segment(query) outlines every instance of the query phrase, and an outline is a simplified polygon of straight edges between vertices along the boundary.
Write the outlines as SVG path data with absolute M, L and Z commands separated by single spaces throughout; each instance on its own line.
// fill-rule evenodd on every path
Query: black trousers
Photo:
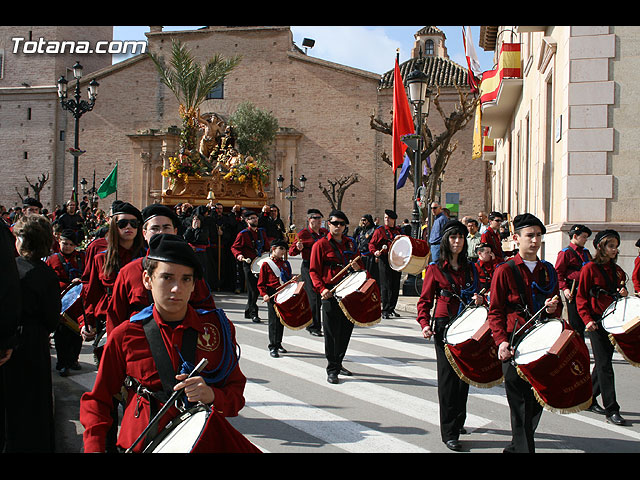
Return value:
M 435 318 L 435 345 L 437 364 L 440 429 L 442 441 L 458 440 L 462 428 L 466 419 L 466 406 L 468 397 L 469 385 L 459 378 L 450 363 L 445 353 L 444 332 L 450 318 Z
M 575 297 L 571 302 L 567 302 L 567 306 L 568 320 L 570 325 L 580 336 L 585 341 L 585 325 L 578 312 Z M 593 399 L 595 400 L 600 391 L 597 368 L 592 370 L 592 381 L 594 394 Z
M 351 336 L 353 330 L 354 324 L 346 318 L 335 296 L 322 301 L 325 353 L 328 364 L 326 369 L 327 374 L 339 374 L 342 364 Z
M 83 341 L 81 336 L 73 331 L 69 328 L 63 325 L 59 325 L 56 329 L 54 335 L 57 358 L 56 369 L 68 368 L 78 362 L 80 352 L 81 352 Z
M 257 278 L 251 270 L 251 265 L 245 262 L 242 262 L 244 273 L 245 286 L 247 291 L 247 302 L 245 308 L 245 318 L 249 318 L 258 317 L 258 309 L 257 302 L 259 294 L 257 286 Z
M 387 257 L 379 257 L 378 265 L 380 281 L 381 299 L 382 313 L 386 313 L 389 314 L 393 312 L 397 304 L 399 293 L 401 273 L 392 269 L 389 265 Z
M 594 380 L 593 391 L 593 399 L 601 395 L 604 409 L 607 416 L 611 415 L 615 413 L 619 413 L 620 407 L 616 398 L 614 373 L 612 359 L 615 348 L 608 337 L 608 333 L 600 326 L 597 330 L 591 332 L 587 332 L 591 345 L 595 363 L 592 375 L 592 380 Z M 593 379 L 597 377 L 597 382 Z
M 317 293 L 313 287 L 309 272 L 309 261 L 303 261 L 301 265 L 301 276 L 304 283 L 304 287 L 308 297 L 313 319 L 312 324 L 307 327 L 307 330 L 320 332 L 322 329 L 322 304 L 320 294 Z
M 273 297 L 268 303 L 268 328 L 269 344 L 268 346 L 269 350 L 276 349 L 281 346 L 284 331 L 284 327 L 277 314 L 274 306 L 275 300 Z M 275 289 L 267 288 L 267 294 L 272 295 L 277 291 Z
M 520 377 L 515 366 L 509 361 L 505 361 L 502 365 L 506 395 L 510 409 L 510 416 L 512 435 L 512 441 L 505 451 L 513 453 L 535 453 L 535 444 L 534 439 L 535 431 L 540 420 L 543 408 L 538 402 L 535 397 L 530 383 Z

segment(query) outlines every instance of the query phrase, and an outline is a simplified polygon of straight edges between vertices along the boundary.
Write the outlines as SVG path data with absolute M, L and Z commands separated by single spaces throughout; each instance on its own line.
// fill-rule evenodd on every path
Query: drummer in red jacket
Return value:
M 244 314 L 246 318 L 251 318 L 254 323 L 260 323 L 258 312 L 257 300 L 259 295 L 257 287 L 257 276 L 251 271 L 251 262 L 257 257 L 269 252 L 270 246 L 269 240 L 264 229 L 258 227 L 258 216 L 254 211 L 247 210 L 242 215 L 248 227 L 238 233 L 234 242 L 230 248 L 234 256 L 241 264 L 244 271 L 245 279 L 245 285 L 247 289 L 247 302 Z
M 325 353 L 328 363 L 326 370 L 328 383 L 339 384 L 338 374 L 350 376 L 350 371 L 344 368 L 342 364 L 350 339 L 354 324 L 345 316 L 331 290 L 345 277 L 335 278 L 339 272 L 359 255 L 354 240 L 344 234 L 348 221 L 347 216 L 341 211 L 333 210 L 328 218 L 329 234 L 315 243 L 312 249 L 310 260 L 310 276 L 316 291 L 320 294 L 322 301 Z M 354 270 L 364 270 L 364 263 L 359 259 L 351 265 Z
M 61 292 L 65 292 L 73 285 L 78 285 L 82 282 L 80 278 L 84 269 L 84 253 L 76 249 L 79 242 L 77 233 L 69 229 L 60 232 L 58 243 L 59 247 L 58 252 L 48 257 L 46 262 L 54 271 L 58 278 Z M 61 323 L 57 328 L 54 334 L 57 357 L 56 368 L 62 376 L 67 376 L 70 369 L 77 370 L 81 368 L 78 361 L 82 346 L 82 338 L 78 332 L 83 321 L 82 314 L 77 318 L 65 319 L 66 322 L 74 322 L 70 325 Z
M 586 264 L 582 269 L 580 273 L 576 298 L 577 309 L 585 325 L 585 330 L 590 340 L 595 364 L 593 375 L 598 379 L 594 382 L 593 403 L 595 404 L 596 397 L 601 393 L 604 409 L 604 413 L 608 422 L 618 425 L 623 425 L 627 422 L 619 415 L 620 407 L 616 399 L 613 365 L 612 360 L 614 346 L 608 338 L 608 334 L 599 323 L 606 308 L 619 298 L 627 296 L 626 281 L 626 274 L 616 263 L 619 251 L 620 237 L 617 231 L 609 229 L 596 233 L 593 242 L 595 252 L 593 261 Z
M 92 391 L 83 394 L 80 404 L 80 420 L 85 429 L 83 436 L 85 452 L 104 452 L 106 434 L 111 425 L 112 398 L 120 389 L 126 378 L 129 386 L 126 405 L 117 443 L 120 450 L 129 448 L 145 429 L 154 415 L 174 391 L 184 388 L 187 409 L 197 402 L 211 407 L 213 418 L 203 434 L 207 441 L 202 452 L 246 452 L 257 451 L 256 447 L 230 426 L 223 417 L 236 416 L 245 404 L 244 393 L 246 379 L 238 364 L 238 348 L 235 337 L 235 328 L 222 311 L 195 310 L 188 303 L 194 287 L 194 280 L 203 274 L 193 251 L 183 239 L 175 235 L 159 234 L 150 239 L 149 252 L 145 260 L 144 283 L 153 296 L 154 303 L 114 329 L 107 342 Z M 187 379 L 187 375 L 203 357 L 209 361 L 200 375 Z M 179 412 L 174 405 L 158 423 L 159 432 Z M 141 451 L 144 442 L 140 442 L 134 451 Z M 156 360 L 165 357 L 167 362 L 159 361 L 157 367 Z
M 268 304 L 269 345 L 268 346 L 271 356 L 275 358 L 279 357 L 279 353 L 288 353 L 282 346 L 282 341 L 284 330 L 284 326 L 280 321 L 275 311 L 274 304 L 274 299 L 270 298 L 276 291 L 280 285 L 289 281 L 292 277 L 291 265 L 285 258 L 288 246 L 287 242 L 283 240 L 275 240 L 271 245 L 271 253 L 269 260 L 262 262 L 257 283 L 258 291 L 264 302 Z
M 500 225 L 503 220 L 502 213 L 493 211 L 489 215 L 489 225 L 485 231 L 481 236 L 481 242 L 490 245 L 491 248 L 498 262 L 499 263 L 503 262 L 505 257 L 502 247 L 502 242 L 500 236 Z
M 514 230 L 513 240 L 519 245 L 519 251 L 513 258 L 497 267 L 494 273 L 490 293 L 490 304 L 488 318 L 494 340 L 498 348 L 498 358 L 502 361 L 506 392 L 511 414 L 512 442 L 505 448 L 505 452 L 535 453 L 534 433 L 542 413 L 542 407 L 536 399 L 529 383 L 520 377 L 511 360 L 514 354 L 513 346 L 510 342 L 513 332 L 523 326 L 529 317 L 523 312 L 524 308 L 531 316 L 543 307 L 548 317 L 561 318 L 562 306 L 558 299 L 559 291 L 554 267 L 550 263 L 541 261 L 537 256 L 542 243 L 542 236 L 547 232 L 544 224 L 532 214 L 526 213 L 515 217 L 513 222 Z M 524 291 L 520 292 L 515 274 L 521 279 Z
M 397 215 L 395 211 L 387 209 L 384 216 L 384 225 L 376 228 L 369 243 L 369 252 L 378 259 L 378 266 L 380 278 L 380 284 L 382 311 L 382 318 L 388 319 L 392 316 L 399 317 L 400 315 L 395 312 L 399 294 L 401 273 L 391 268 L 389 264 L 389 252 L 392 243 L 395 237 L 402 234 L 401 229 L 396 226 Z
M 151 295 L 142 282 L 143 262 L 143 256 L 130 262 L 121 269 L 115 281 L 108 309 L 106 327 L 107 335 L 118 325 L 127 320 L 134 314 L 149 306 L 151 302 Z M 161 204 L 152 204 L 142 210 L 142 231 L 144 239 L 148 243 L 153 235 L 162 233 L 177 234 L 179 220 L 173 209 Z M 215 303 L 209 287 L 203 278 L 196 278 L 194 287 L 194 291 L 189 303 L 195 308 L 215 309 Z
M 496 258 L 489 244 L 481 243 L 476 246 L 476 253 L 478 258 L 474 265 L 478 273 L 480 288 L 485 290 L 485 298 L 490 296 L 489 295 L 492 277 L 496 267 L 499 262 Z
M 314 244 L 321 238 L 327 235 L 329 232 L 326 228 L 322 227 L 322 220 L 323 216 L 319 209 L 309 209 L 307 212 L 308 225 L 299 231 L 296 236 L 296 242 L 292 243 L 289 249 L 289 256 L 301 255 L 302 259 L 302 263 L 300 268 L 302 280 L 304 281 L 305 290 L 309 299 L 312 315 L 312 324 L 306 327 L 310 334 L 316 336 L 322 336 L 321 300 L 319 294 L 315 291 L 309 274 L 311 250 Z

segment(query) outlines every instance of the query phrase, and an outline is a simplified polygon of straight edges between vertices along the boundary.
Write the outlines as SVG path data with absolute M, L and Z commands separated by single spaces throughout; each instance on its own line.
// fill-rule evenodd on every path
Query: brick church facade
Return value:
M 223 202 L 229 208 L 233 202 L 256 208 L 265 203 L 277 203 L 285 220 L 289 215 L 289 203 L 277 189 L 275 180 L 281 173 L 288 185 L 292 168 L 295 181 L 304 174 L 308 185 L 293 203 L 293 223 L 303 225 L 306 210 L 315 206 L 327 214 L 331 207 L 318 185 L 356 172 L 360 180 L 347 190 L 342 205 L 354 228 L 360 215 L 368 213 L 381 218 L 385 210 L 393 205 L 393 172 L 382 156 L 391 154 L 391 138 L 370 128 L 371 114 L 391 124 L 393 89 L 393 58 L 388 73 L 380 75 L 308 56 L 294 44 L 289 26 L 209 27 L 191 31 L 169 32 L 160 27 L 148 27 L 148 51 L 169 58 L 173 37 L 186 44 L 198 60 L 204 61 L 217 53 L 225 57 L 241 55 L 242 61 L 225 79 L 222 98 L 209 99 L 201 107 L 201 113 L 216 113 L 227 119 L 241 103 L 248 101 L 277 118 L 279 127 L 270 157 L 271 181 L 265 188 L 265 198 L 258 201 L 241 198 Z M 46 171 L 51 176 L 40 195 L 42 203 L 51 210 L 71 196 L 74 160 L 67 150 L 74 145 L 74 118 L 60 107 L 55 84 L 61 74 L 69 79 L 69 90 L 76 86 L 68 69 L 78 60 L 83 66 L 82 95 L 85 100 L 87 83 L 95 78 L 100 85 L 95 108 L 80 119 L 80 149 L 87 151 L 80 158 L 78 179 L 86 178 L 90 189 L 94 175 L 98 184 L 118 162 L 118 197 L 141 207 L 160 200 L 167 181 L 160 174 L 178 144 L 177 128 L 180 124 L 177 99 L 161 82 L 151 59 L 143 53 L 111 66 L 111 55 L 29 55 L 12 52 L 12 37 L 59 39 L 91 38 L 108 41 L 112 39 L 112 27 L 0 27 L 0 139 L 1 149 L 0 204 L 8 207 L 18 204 L 26 186 L 25 174 L 32 182 Z M 448 193 L 459 199 L 460 216 L 475 215 L 490 204 L 487 162 L 471 159 L 473 122 L 455 136 L 458 145 L 445 171 L 440 202 L 445 203 Z M 466 69 L 447 59 L 444 34 L 436 27 L 426 27 L 415 35 L 417 47 L 430 39 L 438 48 L 424 56 L 431 80 L 440 87 L 440 96 L 445 109 L 454 108 L 458 97 L 456 87 L 466 90 Z M 400 218 L 411 218 L 413 188 L 410 182 L 397 193 L 397 208 Z M 428 124 L 438 134 L 442 127 L 437 112 L 432 112 Z M 401 65 L 404 76 L 409 73 L 417 55 Z M 100 207 L 108 207 L 116 197 L 112 195 L 100 201 Z

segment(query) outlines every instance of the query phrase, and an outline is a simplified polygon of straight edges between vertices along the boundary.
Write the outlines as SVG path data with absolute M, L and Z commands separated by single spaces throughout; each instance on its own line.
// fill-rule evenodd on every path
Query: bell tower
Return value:
M 449 58 L 445 44 L 446 40 L 446 37 L 443 31 L 434 26 L 425 26 L 414 35 L 415 41 L 411 54 L 412 58 L 418 58 L 421 53 L 423 57 L 428 57 L 433 56 L 438 57 Z

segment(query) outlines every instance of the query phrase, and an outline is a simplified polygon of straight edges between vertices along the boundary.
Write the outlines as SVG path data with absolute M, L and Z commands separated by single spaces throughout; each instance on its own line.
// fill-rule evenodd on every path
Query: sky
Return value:
M 381 74 L 393 69 L 396 52 L 398 48 L 400 63 L 409 59 L 414 42 L 414 34 L 424 26 L 291 26 L 294 40 L 297 46 L 304 50 L 302 42 L 305 37 L 315 40 L 315 46 L 306 50 L 309 56 L 376 73 Z M 461 26 L 438 26 L 445 34 L 447 51 L 451 60 L 466 67 Z M 114 40 L 146 40 L 145 33 L 149 31 L 149 26 L 114 26 Z M 478 44 L 480 26 L 472 26 L 472 39 L 483 71 L 493 69 L 493 52 L 485 52 Z M 188 30 L 202 28 L 198 26 L 164 26 L 164 31 Z M 114 58 L 114 64 L 124 58 Z

